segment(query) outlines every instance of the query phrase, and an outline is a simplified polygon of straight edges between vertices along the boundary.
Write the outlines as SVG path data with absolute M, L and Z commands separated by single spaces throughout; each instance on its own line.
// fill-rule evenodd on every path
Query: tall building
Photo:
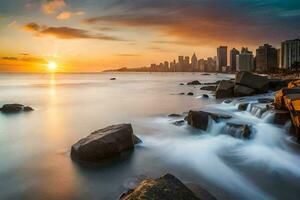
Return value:
M 252 71 L 254 68 L 254 62 L 253 53 L 246 48 L 243 47 L 240 54 L 236 56 L 236 59 L 237 71 Z
M 226 69 L 227 65 L 227 46 L 219 46 L 221 47 L 217 48 L 217 67 L 219 72 L 222 72 L 222 68 L 225 67 Z
M 190 65 L 190 57 L 189 56 L 185 56 L 184 61 L 184 66 L 183 71 L 189 72 L 190 70 L 191 72 Z
M 236 70 L 236 60 L 237 54 L 238 56 L 240 52 L 236 49 L 234 47 L 232 50 L 231 48 L 230 55 L 230 64 L 231 72 L 235 72 Z
M 164 63 L 164 70 L 165 72 L 169 71 L 169 63 L 170 62 L 166 61 Z
M 196 53 L 194 53 L 191 59 L 191 70 L 194 71 L 192 72 L 197 71 L 198 67 L 198 60 L 195 54 Z
M 276 68 L 277 66 L 277 49 L 268 44 L 263 44 L 265 45 L 261 46 L 257 49 L 256 50 L 256 60 L 255 58 L 256 64 L 256 71 L 259 72 L 268 72 L 272 69 Z
M 291 68 L 292 64 L 295 62 L 300 62 L 300 39 L 295 39 L 293 40 L 288 40 L 281 43 L 281 63 L 280 67 L 286 69 Z
M 177 71 L 183 71 L 184 67 L 184 62 L 185 64 L 184 60 L 184 56 L 179 56 L 178 59 L 178 63 L 176 72 Z

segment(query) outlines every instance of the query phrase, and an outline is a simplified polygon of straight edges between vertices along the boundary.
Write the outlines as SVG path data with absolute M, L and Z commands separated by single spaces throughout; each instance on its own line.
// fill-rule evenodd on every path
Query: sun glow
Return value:
M 49 71 L 55 71 L 57 69 L 57 65 L 56 62 L 51 61 L 51 63 L 50 61 L 47 65 Z

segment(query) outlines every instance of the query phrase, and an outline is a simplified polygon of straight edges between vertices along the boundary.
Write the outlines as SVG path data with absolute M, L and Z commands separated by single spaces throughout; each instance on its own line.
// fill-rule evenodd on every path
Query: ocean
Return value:
M 234 78 L 234 75 L 224 74 L 178 73 L 97 73 L 93 74 L 0 74 L 0 105 L 8 103 L 20 103 L 35 108 L 33 112 L 14 114 L 0 114 L 0 199 L 70 199 L 115 200 L 125 191 L 136 186 L 139 182 L 146 178 L 158 177 L 167 173 L 173 174 L 194 191 L 200 188 L 204 188 L 219 199 L 300 199 L 300 149 L 288 133 L 287 126 L 272 125 L 272 112 L 260 115 L 249 108 L 245 111 L 238 111 L 237 106 L 240 101 L 255 103 L 259 97 L 273 97 L 274 93 L 234 100 L 230 103 L 215 99 L 211 92 L 200 90 L 200 86 L 179 85 L 194 80 L 205 83 Z M 72 144 L 93 131 L 118 123 L 131 123 L 135 134 L 143 141 L 133 150 L 118 158 L 98 164 L 80 164 L 70 159 L 70 149 Z M 225 122 L 211 122 L 207 131 L 196 130 L 187 125 L 177 126 L 173 124 L 177 119 L 167 117 L 173 113 L 180 114 L 199 109 L 215 109 L 234 116 L 231 120 L 251 124 L 252 138 L 248 140 L 233 137 L 225 133 Z M 178 95 L 183 92 L 193 92 L 194 96 Z M 208 94 L 210 98 L 203 98 L 202 94 Z M 113 76 L 117 80 L 110 80 Z

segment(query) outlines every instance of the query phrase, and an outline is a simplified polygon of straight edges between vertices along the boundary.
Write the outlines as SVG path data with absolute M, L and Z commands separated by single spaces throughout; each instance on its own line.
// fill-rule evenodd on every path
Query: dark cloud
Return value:
M 107 40 L 118 41 L 122 41 L 121 39 L 114 37 L 105 35 L 100 33 L 94 34 L 86 30 L 68 27 L 64 26 L 65 27 L 55 27 L 41 26 L 35 23 L 30 23 L 23 26 L 23 30 L 35 33 L 36 35 L 40 37 L 45 36 L 50 36 L 61 39 L 90 39 Z
M 149 28 L 162 33 L 167 37 L 171 36 L 177 38 L 179 43 L 200 44 L 210 44 L 223 42 L 238 43 L 248 42 L 252 44 L 264 41 L 271 42 L 275 42 L 299 36 L 300 25 L 299 20 L 300 1 L 289 0 L 285 1 L 273 0 L 267 0 L 263 1 L 257 0 L 200 0 L 167 0 L 154 0 L 150 1 L 146 0 L 119 0 L 111 2 L 111 6 L 115 5 L 122 8 L 117 10 L 110 15 L 98 16 L 85 19 L 83 22 L 87 24 L 109 24 L 122 27 L 132 27 Z
M 3 60 L 18 60 L 18 57 L 2 57 Z

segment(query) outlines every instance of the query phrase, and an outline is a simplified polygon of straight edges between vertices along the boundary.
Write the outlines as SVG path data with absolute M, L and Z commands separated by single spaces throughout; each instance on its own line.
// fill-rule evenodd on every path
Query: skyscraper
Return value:
M 300 62 L 300 39 L 295 39 L 293 40 L 288 40 L 281 43 L 281 63 L 280 67 L 283 68 L 288 69 L 286 68 L 291 68 L 292 64 L 295 62 Z
M 267 72 L 271 70 L 272 68 L 276 68 L 277 66 L 277 49 L 268 44 L 264 44 L 264 45 L 259 47 L 256 51 L 256 71 L 259 72 Z
M 219 72 L 222 72 L 222 68 L 225 67 L 227 67 L 227 46 L 219 46 L 221 47 L 217 48 L 217 67 Z
M 198 60 L 195 54 L 196 53 L 194 53 L 191 59 L 191 70 L 194 71 L 192 72 L 197 71 L 198 67 Z
M 246 48 L 243 47 L 240 54 L 236 56 L 237 66 L 237 71 L 252 71 L 254 68 L 254 62 L 253 53 Z
M 178 58 L 178 62 L 177 71 L 183 71 L 184 67 L 184 56 L 179 56 Z
M 238 56 L 240 52 L 236 49 L 234 47 L 232 50 L 231 48 L 230 55 L 230 64 L 231 72 L 235 72 L 236 70 L 236 60 L 237 54 Z

